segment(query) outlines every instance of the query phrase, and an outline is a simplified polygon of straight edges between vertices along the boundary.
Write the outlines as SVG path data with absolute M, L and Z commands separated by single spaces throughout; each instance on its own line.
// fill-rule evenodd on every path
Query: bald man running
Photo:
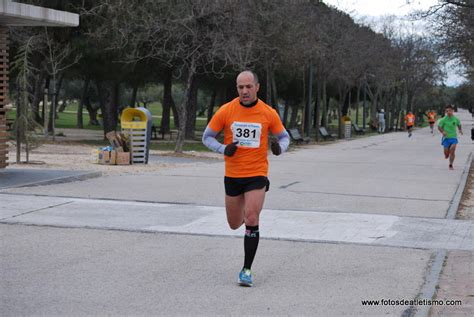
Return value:
M 245 255 L 243 267 L 239 274 L 238 283 L 243 286 L 253 286 L 251 267 L 257 250 L 259 239 L 259 216 L 264 204 L 265 194 L 269 189 L 268 170 L 268 142 L 269 132 L 276 136 L 278 141 L 271 141 L 271 150 L 274 155 L 279 155 L 286 151 L 290 142 L 289 136 L 275 110 L 256 97 L 259 87 L 258 77 L 251 71 L 243 71 L 236 78 L 238 97 L 220 107 L 214 115 L 205 130 L 202 140 L 207 147 L 216 152 L 224 154 L 225 164 L 225 175 L 224 180 L 226 196 L 225 200 L 227 219 L 230 228 L 235 230 L 245 223 L 244 250 Z M 222 129 L 224 133 L 224 145 L 217 141 L 216 136 Z

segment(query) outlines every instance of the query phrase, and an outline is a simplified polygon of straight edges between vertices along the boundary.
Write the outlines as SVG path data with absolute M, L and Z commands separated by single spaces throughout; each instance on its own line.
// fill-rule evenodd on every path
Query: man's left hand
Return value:
M 272 141 L 271 146 L 271 150 L 273 154 L 277 156 L 281 154 L 281 148 L 278 142 L 276 141 Z

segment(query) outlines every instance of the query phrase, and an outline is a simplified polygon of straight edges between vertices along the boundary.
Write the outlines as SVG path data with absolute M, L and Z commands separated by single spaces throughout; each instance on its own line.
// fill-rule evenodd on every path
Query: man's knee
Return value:
M 241 227 L 241 224 L 242 226 L 243 222 L 229 222 L 228 220 L 228 224 L 230 228 L 230 229 L 235 230 L 236 230 Z
M 252 212 L 250 212 L 246 215 L 245 220 L 245 224 L 251 226 L 255 226 L 259 224 L 259 221 L 258 212 L 256 211 Z

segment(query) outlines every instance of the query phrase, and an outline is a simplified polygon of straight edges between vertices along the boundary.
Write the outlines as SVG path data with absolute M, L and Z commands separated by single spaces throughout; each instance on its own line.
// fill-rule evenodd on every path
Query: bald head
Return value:
M 240 77 L 241 79 L 242 77 L 242 76 L 246 78 L 249 76 L 251 77 L 255 84 L 259 84 L 258 76 L 252 71 L 250 70 L 245 70 L 247 71 L 242 71 L 237 77 L 236 81 L 238 82 Z
M 245 105 L 249 105 L 253 103 L 253 102 L 257 100 L 257 93 L 259 89 L 258 77 L 251 71 L 246 70 L 240 73 L 237 77 L 236 81 L 237 89 L 241 103 Z

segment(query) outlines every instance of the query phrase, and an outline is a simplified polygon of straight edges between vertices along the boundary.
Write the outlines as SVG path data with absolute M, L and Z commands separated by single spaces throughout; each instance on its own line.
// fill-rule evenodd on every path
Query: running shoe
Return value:
M 251 287 L 253 284 L 252 273 L 249 269 L 245 269 L 245 267 L 239 274 L 238 284 L 242 286 L 244 286 Z
M 450 170 L 454 170 L 452 163 L 451 165 L 450 163 L 449 168 Z

